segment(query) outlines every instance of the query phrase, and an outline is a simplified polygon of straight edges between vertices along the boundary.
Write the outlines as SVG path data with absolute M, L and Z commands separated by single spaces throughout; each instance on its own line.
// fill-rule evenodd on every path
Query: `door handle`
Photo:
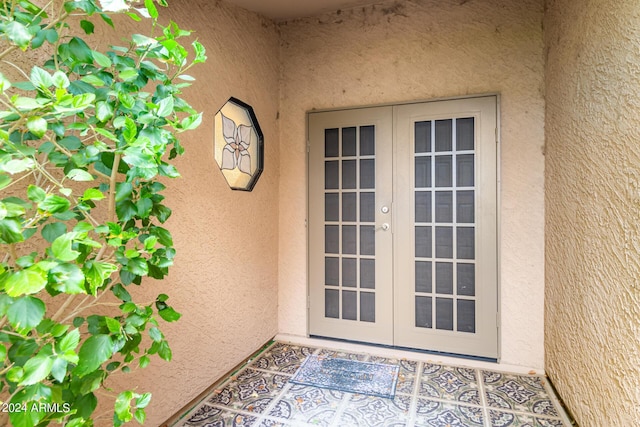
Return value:
M 390 225 L 388 223 L 384 223 L 378 228 L 376 229 L 379 230 L 388 231 L 390 229 Z

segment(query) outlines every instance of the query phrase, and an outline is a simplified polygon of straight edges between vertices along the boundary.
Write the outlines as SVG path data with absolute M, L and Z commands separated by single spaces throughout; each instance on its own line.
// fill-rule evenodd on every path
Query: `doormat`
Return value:
M 386 398 L 394 398 L 399 370 L 399 366 L 379 363 L 362 362 L 345 359 L 309 355 L 298 370 L 289 381 L 295 384 L 305 385 Z

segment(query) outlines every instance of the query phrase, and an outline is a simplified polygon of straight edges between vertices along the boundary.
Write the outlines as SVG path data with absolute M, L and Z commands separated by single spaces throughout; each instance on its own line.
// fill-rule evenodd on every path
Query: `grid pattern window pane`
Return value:
M 370 125 L 325 129 L 324 170 L 325 200 L 325 317 L 364 322 L 375 322 L 376 282 L 375 240 L 376 200 L 376 144 L 375 126 Z
M 471 333 L 475 332 L 475 309 L 476 305 L 475 260 L 476 181 L 475 174 L 475 117 L 469 117 L 414 122 L 414 157 L 415 282 L 415 304 L 416 326 Z

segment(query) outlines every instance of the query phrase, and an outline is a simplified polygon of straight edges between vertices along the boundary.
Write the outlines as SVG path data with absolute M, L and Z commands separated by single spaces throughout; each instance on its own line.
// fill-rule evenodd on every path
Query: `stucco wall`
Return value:
M 543 365 L 544 238 L 544 156 L 544 80 L 542 23 L 543 6 L 540 0 L 513 1 L 499 0 L 473 1 L 409 0 L 347 10 L 312 18 L 291 21 L 280 25 L 283 63 L 279 130 L 281 148 L 279 278 L 279 328 L 281 333 L 303 335 L 307 333 L 306 294 L 306 184 L 305 113 L 313 109 L 360 106 L 493 92 L 501 93 L 501 120 L 502 152 L 499 161 L 501 176 L 500 266 L 502 323 L 501 322 L 502 362 L 539 368 Z
M 547 160 L 546 185 L 546 275 L 547 279 L 545 352 L 547 372 L 580 425 L 589 426 L 621 426 L 640 425 L 640 241 L 639 237 L 640 199 L 640 6 L 636 0 L 605 0 L 585 2 L 558 0 L 548 2 L 545 24 L 548 59 L 546 72 L 547 112 L 546 118 Z
M 181 27 L 195 30 L 194 36 L 207 48 L 208 61 L 188 71 L 198 80 L 183 93 L 195 108 L 204 112 L 203 123 L 196 131 L 182 134 L 186 153 L 176 164 L 183 177 L 167 183 L 167 203 L 174 211 L 167 225 L 173 234 L 178 255 L 167 280 L 161 282 L 150 280 L 143 291 L 152 299 L 160 292 L 171 296 L 169 301 L 183 316 L 179 322 L 161 325 L 173 349 L 173 361 L 169 363 L 156 359 L 144 370 L 120 377 L 118 386 L 129 387 L 134 383 L 139 391 L 152 391 L 153 398 L 148 410 L 148 426 L 158 425 L 171 416 L 277 333 L 277 289 L 278 199 L 279 149 L 276 117 L 278 108 L 278 34 L 274 25 L 255 14 L 216 1 L 189 1 L 189 8 L 174 0 L 168 9 L 160 8 L 161 18 L 178 22 Z M 251 193 L 230 190 L 215 163 L 213 155 L 213 116 L 231 95 L 253 106 L 265 137 L 265 170 Z M 143 32 L 139 25 L 127 20 L 118 20 L 117 31 Z

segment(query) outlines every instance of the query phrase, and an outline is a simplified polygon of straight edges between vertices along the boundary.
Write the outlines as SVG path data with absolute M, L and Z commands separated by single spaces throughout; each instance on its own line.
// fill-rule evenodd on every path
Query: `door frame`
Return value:
M 305 114 L 305 133 L 306 141 L 305 146 L 306 150 L 305 163 L 305 207 L 305 211 L 306 274 L 305 281 L 306 303 L 306 338 L 314 337 L 310 334 L 310 252 L 309 248 L 310 238 L 309 228 L 310 196 L 309 188 L 310 182 L 309 168 L 310 136 L 309 113 L 335 112 L 369 108 L 403 106 L 401 105 L 431 103 L 454 100 L 463 100 L 493 96 L 496 102 L 496 131 L 495 135 L 496 147 L 496 234 L 496 298 L 497 358 L 489 358 L 456 354 L 394 346 L 388 347 L 419 351 L 423 353 L 441 354 L 459 357 L 490 361 L 500 363 L 502 355 L 502 274 L 502 184 L 502 165 L 501 114 L 502 110 L 501 103 L 501 94 L 497 91 L 477 94 L 441 97 L 426 99 L 420 99 L 403 102 L 386 103 L 313 109 L 307 110 Z M 363 343 L 370 345 L 377 345 L 370 343 Z M 395 127 L 393 131 L 395 138 Z M 342 340 L 352 342 L 351 340 Z

